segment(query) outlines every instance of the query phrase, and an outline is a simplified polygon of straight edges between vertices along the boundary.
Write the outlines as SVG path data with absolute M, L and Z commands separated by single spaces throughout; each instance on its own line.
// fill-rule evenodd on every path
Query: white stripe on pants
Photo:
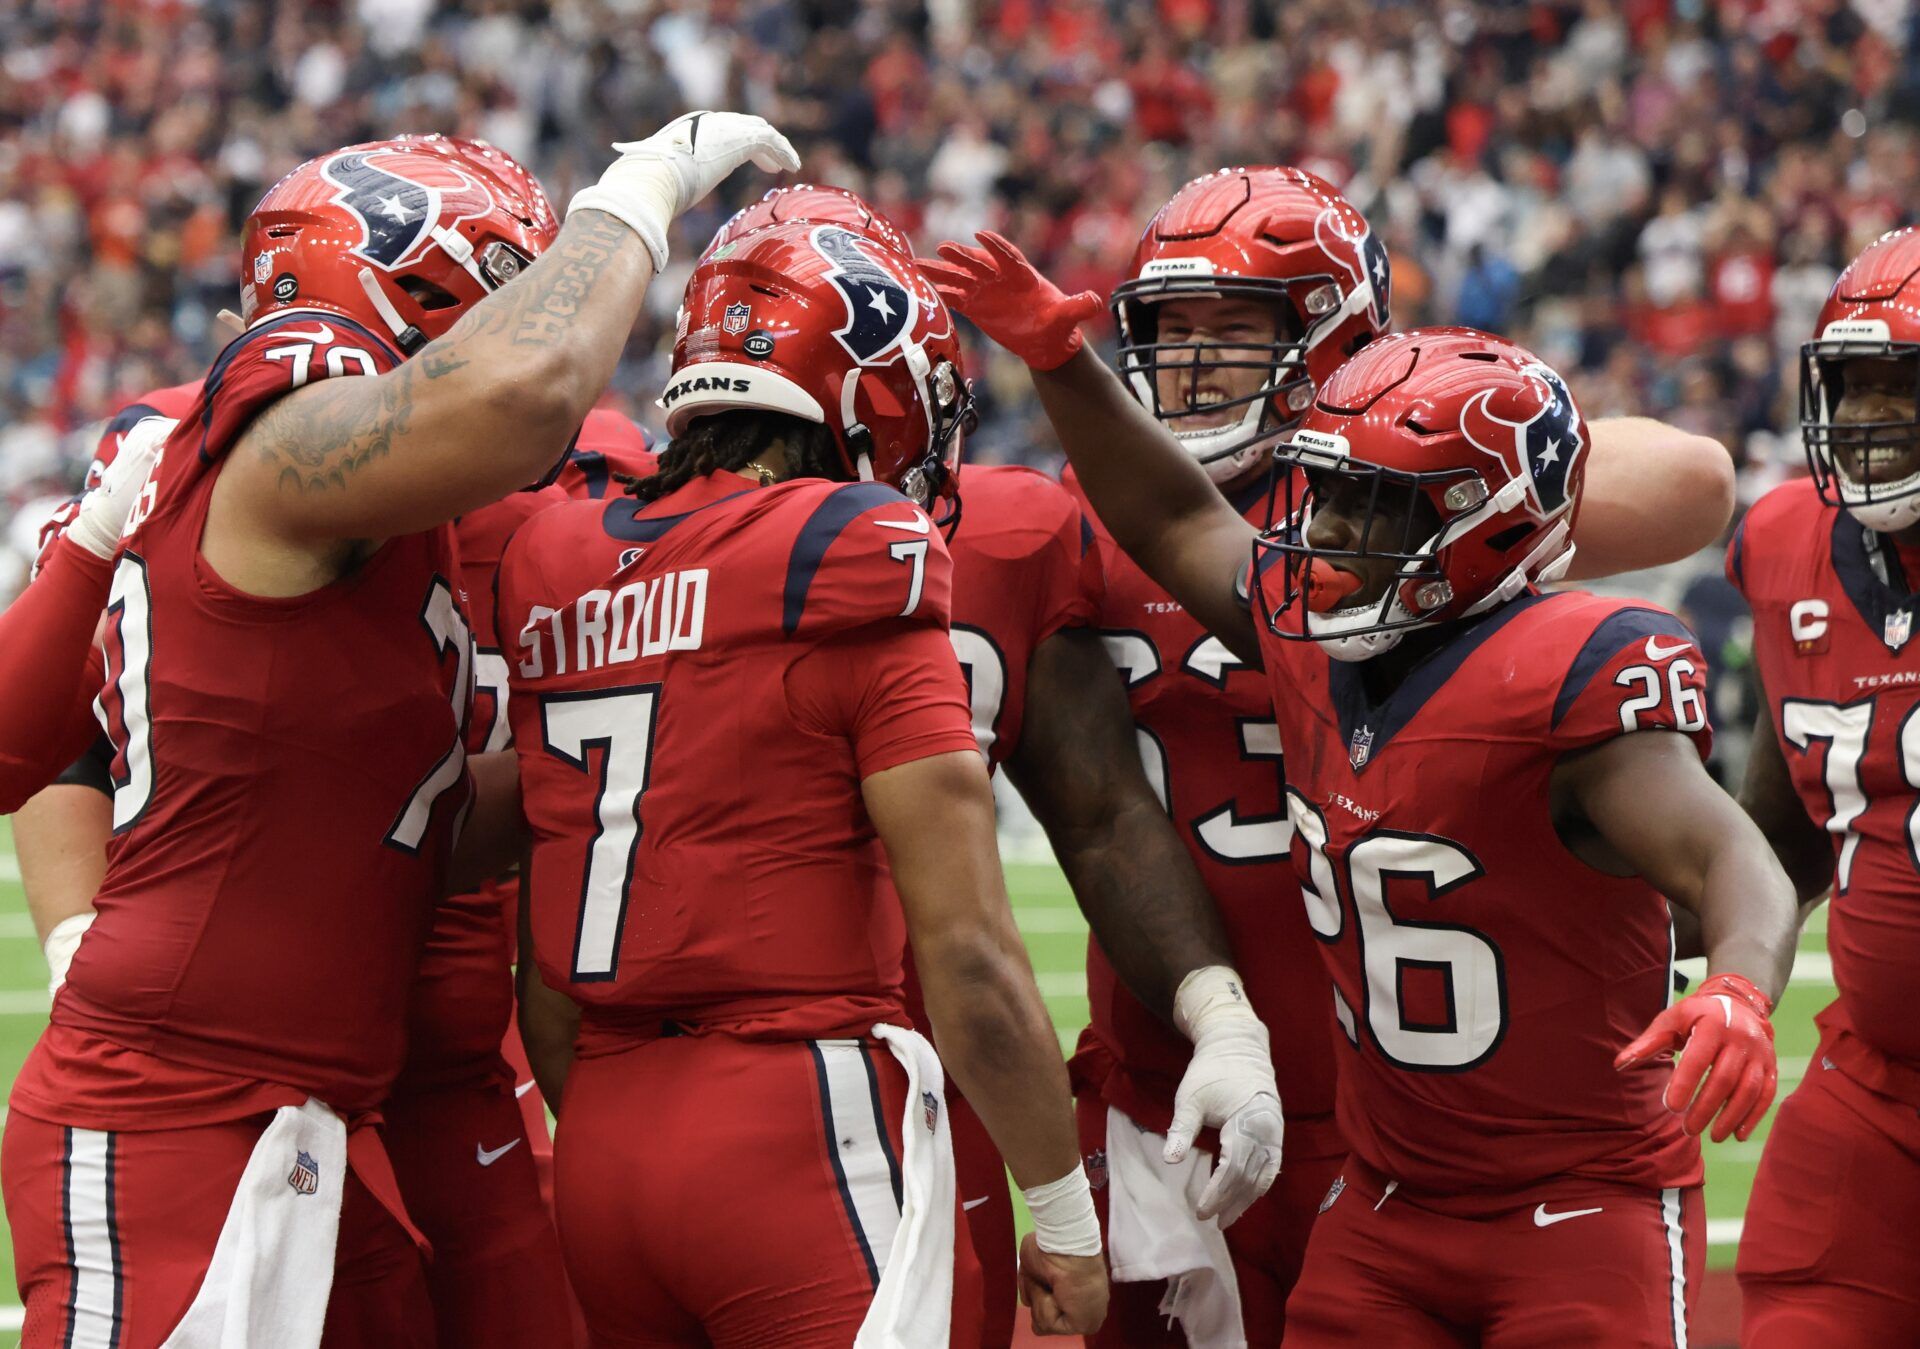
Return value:
M 883 1274 L 900 1220 L 897 1168 L 890 1137 L 886 1134 L 873 1067 L 861 1041 L 812 1041 L 829 1136 L 828 1140 L 843 1201 L 862 1244 L 876 1285 Z
M 1688 1349 L 1684 1233 L 1682 1211 L 1682 1190 L 1671 1188 L 1661 1190 L 1661 1212 L 1669 1252 L 1671 1313 L 1675 1349 Z
M 63 1172 L 63 1217 L 72 1274 L 68 1326 L 62 1349 L 119 1349 L 121 1312 L 119 1247 L 114 1208 L 113 1133 L 68 1127 Z

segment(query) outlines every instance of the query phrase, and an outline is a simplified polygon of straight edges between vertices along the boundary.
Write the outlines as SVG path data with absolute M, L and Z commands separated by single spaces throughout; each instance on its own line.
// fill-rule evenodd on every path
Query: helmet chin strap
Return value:
M 417 328 L 407 323 L 381 287 L 370 269 L 364 267 L 359 270 L 357 279 L 376 311 L 387 326 L 404 354 L 410 355 L 424 344 L 424 338 Z

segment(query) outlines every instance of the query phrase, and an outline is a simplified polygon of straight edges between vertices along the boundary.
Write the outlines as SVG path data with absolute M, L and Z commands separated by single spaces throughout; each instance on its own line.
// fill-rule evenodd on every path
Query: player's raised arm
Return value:
M 1616 417 L 1589 422 L 1591 443 L 1581 508 L 1573 535 L 1578 548 L 1568 571 L 1572 580 L 1604 576 L 1675 562 L 1713 544 L 1725 529 L 1734 508 L 1735 477 L 1732 459 L 1720 442 L 1647 417 Z
M 783 136 L 756 116 L 710 112 L 685 115 L 647 139 L 615 146 L 623 153 L 596 184 L 575 196 L 563 228 L 537 261 L 489 247 L 477 255 L 449 220 L 432 226 L 433 240 L 492 289 L 438 339 L 418 347 L 421 331 L 368 267 L 359 272 L 402 354 L 419 354 L 380 374 L 376 354 L 338 347 L 339 332 L 324 313 L 271 334 L 296 390 L 261 415 L 233 451 L 214 515 L 241 515 L 267 547 L 381 538 L 427 529 L 536 480 L 559 459 L 613 372 L 649 284 L 666 259 L 666 231 L 670 221 L 748 159 L 770 171 L 797 169 L 799 161 Z M 411 197 L 411 181 L 382 171 L 378 153 L 334 156 L 321 172 L 366 224 L 368 252 L 383 265 L 406 257 L 406 236 L 382 251 L 389 237 L 436 201 L 444 218 L 453 189 Z M 450 171 L 477 194 L 474 209 L 507 209 L 466 164 Z M 372 378 L 321 379 L 321 361 L 371 374 Z M 271 247 L 262 249 L 258 280 L 265 283 L 276 265 Z M 423 312 L 445 306 L 419 286 Z
M 1099 945 L 1133 994 L 1195 1041 L 1195 1051 L 1177 1093 L 1167 1159 L 1178 1162 L 1202 1127 L 1221 1129 L 1220 1163 L 1197 1207 L 1198 1216 L 1230 1224 L 1271 1185 L 1281 1162 L 1283 1123 L 1266 1028 L 1249 1006 L 1217 908 L 1143 770 L 1123 687 L 1098 637 L 1087 629 L 1063 629 L 1040 644 L 1028 666 L 1026 728 L 1005 769 L 1043 826 Z
M 1706 773 L 1699 753 L 1684 735 L 1645 731 L 1621 735 L 1563 758 L 1553 778 L 1556 822 L 1583 821 L 1612 853 L 1580 854 L 1606 870 L 1620 863 L 1699 918 L 1709 975 L 1696 992 L 1666 1010 L 1615 1061 L 1622 1069 L 1676 1050 L 1684 1055 L 1665 1096 L 1669 1108 L 1684 1113 L 1688 1132 L 1748 1138 L 1772 1101 L 1777 1079 L 1770 1013 L 1788 978 L 1797 931 L 1793 889 L 1756 827 Z M 1673 677 L 1674 661 L 1661 678 L 1681 687 L 1695 666 Z M 1673 646 L 1673 655 L 1691 648 L 1685 643 Z
M 1259 652 L 1250 612 L 1236 597 L 1235 579 L 1247 565 L 1255 531 L 1221 495 L 1200 465 L 1173 440 L 1172 433 L 1128 393 L 1121 381 L 1085 344 L 1077 326 L 1101 308 L 1093 293 L 1065 296 L 1002 237 L 985 232 L 980 249 L 949 243 L 940 245 L 941 262 L 921 262 L 921 268 L 950 303 L 994 340 L 1027 362 L 1043 406 L 1095 510 L 1121 547 L 1245 662 L 1258 665 Z

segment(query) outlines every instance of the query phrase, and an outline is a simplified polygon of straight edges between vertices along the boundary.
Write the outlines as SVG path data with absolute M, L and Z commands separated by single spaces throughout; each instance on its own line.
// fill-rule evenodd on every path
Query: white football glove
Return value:
M 85 494 L 74 519 L 64 532 L 74 542 L 100 558 L 111 560 L 135 503 L 140 499 L 157 455 L 177 423 L 172 419 L 157 416 L 144 418 L 122 436 L 113 462 L 104 470 L 100 483 Z
M 1194 1043 L 1193 1055 L 1176 1092 L 1174 1114 L 1162 1158 L 1171 1165 L 1183 1161 L 1199 1131 L 1210 1126 L 1218 1129 L 1220 1145 L 1213 1174 L 1195 1210 L 1201 1220 L 1217 1217 L 1224 1230 L 1273 1185 L 1281 1163 L 1284 1120 L 1270 1053 L 1268 1032 L 1245 999 L 1239 975 L 1225 966 L 1210 966 L 1187 974 L 1175 997 L 1175 1022 Z
M 801 163 L 791 144 L 781 133 L 757 115 L 704 111 L 685 114 L 644 140 L 613 144 L 621 155 L 596 184 L 574 195 L 568 210 L 595 209 L 613 215 L 638 233 L 652 255 L 656 271 L 664 269 L 668 256 L 666 232 L 669 222 L 708 194 L 723 179 L 748 160 L 767 172 L 797 171 Z

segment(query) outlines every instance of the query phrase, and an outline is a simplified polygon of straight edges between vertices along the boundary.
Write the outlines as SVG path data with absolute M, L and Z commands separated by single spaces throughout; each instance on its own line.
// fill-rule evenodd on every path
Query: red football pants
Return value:
M 14 1246 L 17 1285 L 25 1306 L 22 1349 L 154 1349 L 170 1334 L 198 1292 L 245 1165 L 270 1116 L 171 1130 L 108 1132 L 68 1128 L 15 1113 L 8 1117 L 0 1150 L 0 1173 Z M 345 1184 L 333 1283 L 322 1349 L 430 1349 L 436 1341 L 420 1251 L 405 1229 L 350 1168 Z
M 646 1042 L 616 1054 L 575 1060 L 558 1122 L 555 1155 L 556 1208 L 563 1255 L 597 1349 L 693 1349 L 843 1349 L 854 1340 L 877 1285 L 899 1217 L 898 1172 L 907 1077 L 888 1051 L 875 1043 L 846 1041 L 745 1042 L 721 1036 L 674 1036 Z M 969 1241 L 956 1240 L 953 1344 L 979 1339 L 980 1275 Z
M 1337 1138 L 1330 1120 L 1307 1122 L 1298 1127 L 1289 1119 L 1282 1169 L 1272 1188 L 1225 1231 L 1242 1303 L 1242 1320 L 1250 1347 L 1277 1347 L 1286 1328 L 1286 1301 L 1297 1277 L 1320 1203 L 1345 1159 L 1345 1150 L 1331 1150 Z M 1086 1343 L 1095 1349 L 1186 1349 L 1185 1331 L 1158 1311 L 1167 1289 L 1164 1281 L 1113 1283 L 1106 1323 Z M 1075 1101 L 1082 1154 L 1095 1185 L 1094 1196 L 1104 1241 L 1108 1216 L 1105 1153 L 1109 1106 L 1095 1092 L 1084 1092 Z
M 409 1215 L 433 1247 L 427 1275 L 441 1347 L 468 1349 L 563 1349 L 572 1343 L 571 1316 L 557 1237 L 539 1189 L 534 1160 L 512 1087 L 489 1083 L 399 1096 L 384 1105 L 386 1144 Z
M 959 1194 L 966 1219 L 966 1230 L 983 1277 L 980 1349 L 1008 1349 L 1012 1342 L 1018 1303 L 1017 1247 L 1014 1213 L 1007 1173 L 1000 1153 L 970 1104 L 948 1083 L 948 1097 Z
M 1351 1157 L 1314 1228 L 1305 1262 L 1287 1309 L 1287 1349 L 1366 1345 L 1371 1349 L 1588 1349 L 1684 1346 L 1687 1313 L 1705 1267 L 1704 1212 L 1699 1188 L 1656 1190 L 1570 1177 L 1469 1201 L 1388 1192 L 1382 1177 Z
M 1780 1107 L 1766 1143 L 1748 1207 L 1736 1266 L 1743 1297 L 1743 1345 L 1751 1349 L 1892 1349 L 1920 1344 L 1920 1242 L 1913 1231 L 1920 1210 L 1920 1109 L 1868 1090 L 1817 1055 L 1806 1078 Z

